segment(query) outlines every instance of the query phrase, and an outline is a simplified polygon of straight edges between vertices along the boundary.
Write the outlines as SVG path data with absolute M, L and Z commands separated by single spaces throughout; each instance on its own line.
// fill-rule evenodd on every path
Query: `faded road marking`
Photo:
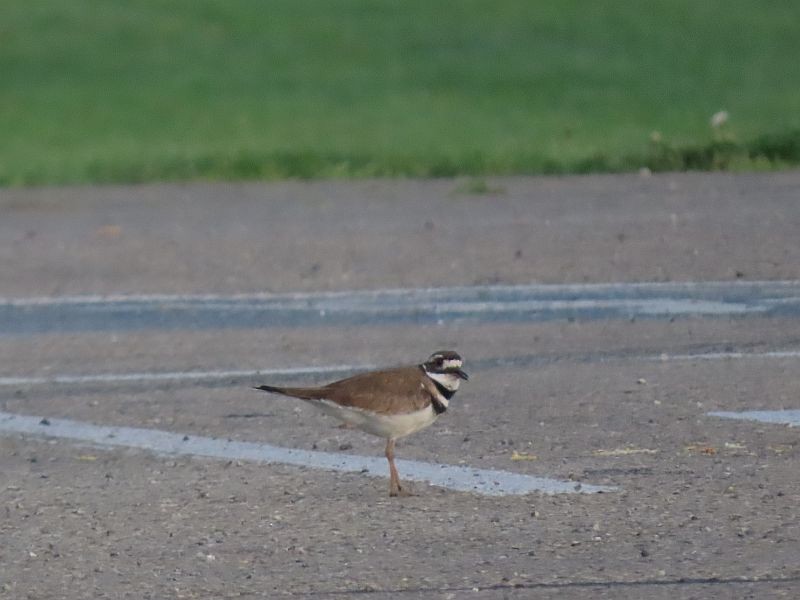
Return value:
M 344 364 L 336 365 L 296 368 L 268 368 L 257 370 L 223 370 L 87 374 L 66 374 L 46 376 L 0 376 L 0 387 L 10 386 L 24 387 L 38 385 L 142 384 L 165 382 L 178 382 L 249 381 L 264 377 L 279 377 L 294 378 L 317 375 L 346 376 L 376 368 L 374 365 L 365 364 L 361 365 Z M 781 350 L 753 352 L 738 351 L 674 354 L 633 354 L 629 352 L 609 352 L 557 355 L 534 355 L 511 357 L 479 359 L 469 363 L 472 370 L 480 371 L 499 367 L 518 366 L 543 366 L 557 362 L 598 362 L 621 361 L 666 362 L 717 361 L 757 359 L 800 359 L 800 350 Z
M 664 354 L 657 356 L 648 357 L 648 360 L 675 361 L 709 360 L 709 361 L 718 360 L 753 359 L 791 359 L 800 358 L 800 350 L 785 350 L 781 351 L 745 352 L 729 351 L 731 352 L 715 352 L 691 354 L 678 354 L 674 355 Z
M 37 417 L 0 412 L 0 433 L 33 435 L 66 439 L 95 446 L 136 448 L 160 454 L 198 456 L 289 465 L 333 471 L 362 473 L 368 476 L 385 478 L 389 474 L 386 458 L 338 454 L 289 448 L 250 442 L 230 441 L 141 428 L 103 426 L 65 419 L 49 419 L 45 423 L 41 417 Z M 615 491 L 614 487 L 598 486 L 509 472 L 397 459 L 397 465 L 404 479 L 426 482 L 439 487 L 491 496 L 520 495 L 536 492 L 549 494 L 564 493 L 594 493 Z
M 531 322 L 570 319 L 581 320 L 614 319 L 665 319 L 690 316 L 713 317 L 777 316 L 800 317 L 800 281 L 773 282 L 710 282 L 489 286 L 368 290 L 313 293 L 210 295 L 155 295 L 0 298 L 0 333 L 13 334 L 118 330 L 151 330 L 292 327 L 331 325 L 433 324 L 458 321 L 481 322 Z
M 709 412 L 708 415 L 722 418 L 754 421 L 766 423 L 781 424 L 792 426 L 800 426 L 800 409 L 787 409 L 785 410 L 756 410 L 736 412 L 721 411 Z
M 256 378 L 261 376 L 270 377 L 292 377 L 322 374 L 330 375 L 339 374 L 349 374 L 374 368 L 370 365 L 334 365 L 332 366 L 254 370 L 219 370 L 199 371 L 120 373 L 72 375 L 67 374 L 42 377 L 0 377 L 0 386 L 24 386 L 49 384 L 78 385 L 100 383 L 139 383 L 173 381 L 190 381 L 234 379 L 238 380 Z

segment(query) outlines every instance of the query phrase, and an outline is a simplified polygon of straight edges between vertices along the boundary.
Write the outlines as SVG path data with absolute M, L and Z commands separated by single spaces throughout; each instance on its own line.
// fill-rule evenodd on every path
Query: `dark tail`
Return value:
M 325 397 L 324 388 L 304 388 L 282 387 L 278 387 L 266 385 L 261 385 L 263 386 L 254 387 L 254 389 L 264 391 L 270 393 L 274 393 L 301 399 L 308 400 L 320 399 Z
M 263 385 L 252 388 L 254 389 L 263 391 L 271 393 L 285 394 L 285 388 L 270 386 L 266 385 Z

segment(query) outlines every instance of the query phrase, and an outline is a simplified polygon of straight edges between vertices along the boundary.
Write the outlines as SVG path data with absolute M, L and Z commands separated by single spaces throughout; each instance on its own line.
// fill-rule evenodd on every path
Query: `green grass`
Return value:
M 0 185 L 199 179 L 470 175 L 610 171 L 633 169 L 779 168 L 800 163 L 800 7 L 796 0 L 653 0 L 645 3 L 632 0 L 456 0 L 270 0 L 4 0 L 0 5 Z M 732 116 L 722 131 L 712 131 L 708 118 L 722 108 Z M 650 141 L 655 130 L 662 141 Z

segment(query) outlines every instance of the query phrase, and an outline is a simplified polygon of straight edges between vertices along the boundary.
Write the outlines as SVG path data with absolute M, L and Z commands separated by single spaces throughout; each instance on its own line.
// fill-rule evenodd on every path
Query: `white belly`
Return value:
M 310 401 L 315 406 L 330 415 L 352 426 L 374 435 L 386 438 L 398 439 L 411 434 L 432 424 L 438 417 L 431 405 L 414 412 L 392 415 L 382 415 L 370 413 L 361 409 L 349 407 L 343 407 L 328 400 Z

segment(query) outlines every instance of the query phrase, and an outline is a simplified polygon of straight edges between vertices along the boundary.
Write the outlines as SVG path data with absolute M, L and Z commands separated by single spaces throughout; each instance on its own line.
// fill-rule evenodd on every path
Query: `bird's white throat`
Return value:
M 428 376 L 449 391 L 455 392 L 459 389 L 460 379 L 457 375 L 450 373 L 444 373 L 426 372 Z

